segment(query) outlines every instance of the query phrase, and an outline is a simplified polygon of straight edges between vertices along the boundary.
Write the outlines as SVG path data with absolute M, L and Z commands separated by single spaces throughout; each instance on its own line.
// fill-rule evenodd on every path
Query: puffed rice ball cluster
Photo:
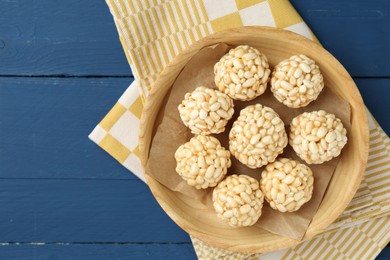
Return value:
M 286 158 L 281 158 L 272 163 L 267 165 L 265 169 L 262 173 L 262 177 L 260 182 L 261 190 L 263 191 L 266 200 L 272 208 L 281 212 L 293 212 L 298 210 L 307 202 L 311 199 L 313 190 L 313 184 L 314 180 L 312 172 L 309 167 L 294 160 Z
M 251 168 L 258 168 L 269 163 L 274 161 L 278 155 L 282 153 L 288 142 L 288 140 L 283 121 L 281 120 L 279 116 L 272 108 L 256 104 L 247 107 L 240 111 L 240 115 L 233 125 L 229 134 L 229 147 L 232 154 L 242 163 Z
M 251 177 L 244 175 L 230 175 L 215 188 L 212 195 L 213 204 L 218 216 L 228 222 L 229 225 L 233 227 L 239 227 L 250 226 L 256 223 L 261 216 L 264 198 L 263 194 L 259 188 L 259 184 L 257 180 Z
M 196 136 L 178 148 L 175 154 L 177 172 L 189 185 L 199 189 L 215 187 L 212 194 L 213 206 L 218 216 L 226 221 L 234 228 L 254 225 L 262 214 L 264 197 L 272 208 L 281 212 L 293 212 L 298 210 L 312 198 L 314 180 L 312 171 L 308 166 L 292 159 L 284 158 L 277 159 L 289 142 L 300 158 L 309 164 L 319 164 L 338 156 L 347 141 L 346 132 L 341 120 L 323 110 L 303 113 L 292 120 L 289 137 L 287 136 L 284 123 L 274 109 L 259 104 L 251 105 L 241 110 L 229 133 L 229 151 L 222 147 L 218 139 L 209 135 L 224 132 L 227 124 L 234 114 L 234 104 L 232 99 L 243 101 L 252 100 L 265 92 L 267 84 L 271 79 L 271 90 L 278 101 L 291 108 L 305 107 L 317 98 L 324 86 L 323 76 L 314 61 L 304 55 L 295 55 L 279 63 L 275 68 L 270 79 L 270 71 L 267 57 L 256 49 L 247 45 L 240 45 L 224 55 L 214 67 L 214 81 L 220 91 L 198 86 L 192 93 L 187 93 L 178 108 L 182 121 Z M 230 175 L 225 178 L 228 169 L 231 165 L 230 154 L 242 163 L 253 169 L 265 166 L 260 183 L 254 178 L 244 175 Z
M 324 86 L 323 77 L 318 66 L 313 60 L 304 55 L 295 55 L 281 62 L 275 67 L 272 73 L 271 84 L 271 90 L 278 101 L 289 107 L 294 108 L 304 107 L 317 98 Z
M 186 93 L 183 101 L 178 107 L 181 119 L 186 126 L 190 128 L 192 133 L 201 135 L 216 134 L 223 132 L 226 125 L 233 115 L 234 113 L 234 105 L 232 100 L 225 94 L 219 91 L 204 87 L 199 87 L 190 93 Z
M 198 189 L 204 189 L 216 186 L 219 182 L 226 174 L 228 169 L 231 165 L 230 152 L 220 145 L 219 140 L 211 136 L 206 136 L 198 135 L 198 136 L 191 138 L 190 141 L 180 146 L 175 153 L 175 158 L 177 163 L 176 170 L 183 179 L 191 186 L 193 186 Z
M 268 81 L 270 80 L 270 71 L 267 57 L 256 49 L 247 45 L 241 45 L 233 49 L 232 49 L 217 62 L 214 67 L 215 83 L 220 91 L 224 92 L 232 98 L 237 100 L 246 101 L 251 100 L 263 94 L 266 89 Z
M 336 118 L 335 115 L 326 112 L 322 110 L 318 111 L 306 112 L 294 118 L 291 123 L 291 129 L 289 137 L 289 143 L 300 158 L 310 164 L 320 164 L 330 160 L 338 156 L 347 142 L 346 130 L 343 125 L 340 119 Z

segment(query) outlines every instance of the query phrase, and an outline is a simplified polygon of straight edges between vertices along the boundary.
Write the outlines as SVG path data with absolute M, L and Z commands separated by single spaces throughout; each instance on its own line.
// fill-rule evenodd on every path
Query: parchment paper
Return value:
M 188 185 L 175 171 L 176 164 L 174 154 L 178 147 L 189 140 L 193 136 L 190 131 L 182 122 L 177 108 L 187 92 L 192 92 L 198 85 L 216 89 L 214 82 L 213 65 L 232 47 L 225 44 L 217 44 L 203 49 L 190 60 L 175 81 L 170 92 L 166 98 L 167 102 L 160 112 L 155 128 L 155 132 L 150 151 L 150 155 L 147 165 L 147 173 L 169 189 L 197 199 L 212 208 L 211 194 L 212 188 L 205 190 L 198 190 Z M 272 209 L 265 201 L 261 218 L 255 225 L 271 232 L 298 240 L 302 239 L 309 225 L 319 206 L 339 160 L 336 158 L 328 162 L 318 165 L 307 165 L 312 169 L 314 177 L 314 186 L 312 199 L 296 212 L 290 213 L 281 213 Z M 341 119 L 348 133 L 350 129 L 350 107 L 348 103 L 330 90 L 330 88 L 325 87 L 316 101 L 304 108 L 293 109 L 285 106 L 275 99 L 268 87 L 266 92 L 254 100 L 245 102 L 234 101 L 235 114 L 229 122 L 225 132 L 214 136 L 219 139 L 225 148 L 229 150 L 228 141 L 229 129 L 241 110 L 246 106 L 258 103 L 271 107 L 278 113 L 285 124 L 287 133 L 289 132 L 289 125 L 292 118 L 306 111 L 323 110 L 334 114 Z M 232 156 L 232 165 L 228 170 L 228 174 L 245 174 L 260 180 L 262 169 L 251 169 L 239 162 Z M 292 148 L 288 145 L 281 156 L 299 160 Z M 276 64 L 270 64 L 272 68 Z

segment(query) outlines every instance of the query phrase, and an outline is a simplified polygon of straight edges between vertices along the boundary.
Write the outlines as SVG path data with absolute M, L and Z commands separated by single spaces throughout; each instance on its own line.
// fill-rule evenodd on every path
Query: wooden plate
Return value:
M 296 54 L 304 54 L 315 59 L 321 70 L 325 80 L 325 84 L 350 104 L 352 113 L 351 118 L 352 125 L 347 146 L 343 150 L 341 157 L 325 196 L 305 235 L 304 240 L 308 239 L 320 233 L 340 215 L 351 201 L 361 181 L 367 162 L 369 142 L 369 134 L 367 117 L 365 107 L 360 94 L 351 77 L 341 64 L 328 52 L 319 45 L 297 34 L 279 29 L 264 27 L 240 27 L 219 32 L 201 39 L 182 52 L 166 67 L 157 80 L 147 98 L 141 120 L 139 145 L 142 163 L 146 172 L 146 179 L 153 194 L 158 202 L 165 211 L 177 224 L 191 235 L 211 245 L 230 250 L 243 252 L 258 253 L 268 252 L 295 245 L 301 242 L 274 234 L 255 227 L 232 229 L 223 228 L 216 222 L 213 209 L 207 208 L 199 202 L 168 189 L 147 175 L 146 163 L 149 156 L 149 151 L 155 128 L 155 120 L 167 94 L 176 78 L 182 69 L 195 53 L 204 47 L 223 42 L 232 45 L 246 44 L 257 48 L 267 55 L 271 65 L 275 65 L 276 62 Z

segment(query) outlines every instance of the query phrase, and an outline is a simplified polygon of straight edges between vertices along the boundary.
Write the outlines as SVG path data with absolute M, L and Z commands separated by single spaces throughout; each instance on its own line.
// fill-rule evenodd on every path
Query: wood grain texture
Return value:
M 75 0 L 62 1 L 58 0 L 49 0 L 29 1 L 19 0 L 7 1 L 0 1 L 0 75 L 7 75 L 131 75 L 130 69 L 122 49 L 113 20 L 105 1 Z
M 390 46 L 390 35 L 389 31 L 390 17 L 390 1 L 386 0 L 365 1 L 315 0 L 299 1 L 301 0 L 291 0 L 291 2 L 298 12 L 303 18 L 326 49 L 334 55 L 344 66 L 352 76 L 369 77 L 376 76 L 390 76 L 390 66 L 387 65 L 390 58 L 390 49 L 386 46 Z
M 4 0 L 0 2 L 1 14 L 0 19 L 0 75 L 132 75 L 123 53 L 111 15 L 104 1 L 76 0 L 61 1 L 56 0 L 25 1 L 21 0 L 8 1 Z M 306 1 L 292 0 L 293 4 L 327 49 L 334 54 L 353 76 L 390 76 L 390 67 L 386 65 L 390 59 L 390 35 L 388 31 L 390 5 L 388 0 L 365 1 L 315 0 Z
M 139 180 L 86 180 L 70 179 L 66 180 L 38 179 L 2 179 L 0 183 L 0 226 L 1 234 L 0 243 L 11 242 L 133 242 L 141 243 L 146 242 L 190 242 L 188 235 L 178 227 L 174 223 L 157 204 L 146 185 Z
M 313 58 L 321 69 L 325 85 L 338 95 L 349 103 L 351 110 L 351 127 L 348 134 L 348 144 L 344 149 L 322 202 L 312 220 L 303 239 L 306 240 L 318 234 L 334 221 L 347 207 L 354 195 L 362 179 L 368 157 L 369 139 L 368 121 L 363 101 L 353 80 L 339 62 L 327 51 L 315 43 L 303 37 L 284 30 L 267 27 L 242 27 L 218 32 L 201 39 L 196 43 L 180 53 L 164 70 L 155 83 L 146 100 L 141 120 L 139 144 L 141 160 L 147 175 L 145 177 L 154 196 L 164 210 L 177 224 L 190 234 L 211 245 L 234 251 L 263 253 L 277 250 L 298 244 L 299 241 L 271 233 L 253 226 L 243 229 L 237 229 L 233 230 L 222 224 L 216 219 L 214 210 L 206 206 L 196 199 L 191 199 L 180 193 L 174 192 L 161 184 L 150 176 L 151 167 L 146 167 L 149 157 L 151 142 L 154 136 L 153 132 L 159 126 L 155 124 L 158 112 L 165 109 L 166 96 L 174 81 L 187 63 L 200 49 L 219 43 L 234 45 L 246 44 L 262 50 L 266 53 L 270 64 L 273 65 L 297 53 L 301 53 Z M 340 193 L 341 189 L 349 192 Z M 349 175 L 342 174 L 349 171 Z
M 0 159 L 0 178 L 64 178 L 91 179 L 95 178 L 108 179 L 136 179 L 136 177 L 119 164 L 87 138 L 89 134 L 96 125 L 107 113 L 133 80 L 133 78 L 10 78 L 0 77 Z
M 62 244 L 44 244 L 0 245 L 0 258 L 10 260 L 52 260 L 56 259 L 65 260 L 73 260 L 77 259 L 88 260 L 141 260 L 149 259 L 153 260 L 158 259 L 186 260 L 197 259 L 191 243 L 183 244 L 68 244 L 64 243 Z
M 355 83 L 356 83 L 359 89 L 365 103 L 367 107 L 374 116 L 387 135 L 390 135 L 390 122 L 389 118 L 390 112 L 389 98 L 390 94 L 390 78 L 370 79 L 366 79 L 361 78 L 355 79 Z

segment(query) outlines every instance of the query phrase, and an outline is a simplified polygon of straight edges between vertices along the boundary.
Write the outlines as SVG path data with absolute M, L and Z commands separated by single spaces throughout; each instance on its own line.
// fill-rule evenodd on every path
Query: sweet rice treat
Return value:
M 340 119 L 336 118 L 335 115 L 326 112 L 322 110 L 318 111 L 306 112 L 294 118 L 291 123 L 290 127 L 289 142 L 299 157 L 304 160 L 309 164 L 320 164 L 339 156 L 340 152 L 347 142 L 346 130 L 343 125 Z
M 302 55 L 295 55 L 279 63 L 274 69 L 272 73 L 271 84 L 271 90 L 278 101 L 289 107 L 294 108 L 305 107 L 311 102 L 317 99 L 324 86 L 323 77 L 318 66 L 314 61 L 306 56 L 301 54 Z
M 284 124 L 277 113 L 271 108 L 258 104 L 247 107 L 241 110 L 240 115 L 236 121 L 235 121 L 229 134 L 229 147 L 232 154 L 242 163 L 251 168 L 258 168 L 269 163 L 274 161 L 278 155 L 282 153 L 288 142 L 287 135 L 285 131 Z
M 232 98 L 237 100 L 246 101 L 251 100 L 263 94 L 266 89 L 267 84 L 269 80 L 270 71 L 267 57 L 256 49 L 247 45 L 241 45 L 233 49 L 232 49 L 217 62 L 214 67 L 215 83 L 220 90 L 228 95 Z
M 217 90 L 203 87 L 198 87 L 191 93 L 186 93 L 184 99 L 178 107 L 181 119 L 186 126 L 190 128 L 192 133 L 200 135 L 217 134 L 223 132 L 228 121 L 234 115 L 234 105 L 232 100 L 225 94 Z
M 314 180 L 312 172 L 309 167 L 294 160 L 286 158 L 281 158 L 270 164 L 268 164 L 262 174 L 260 183 L 261 189 L 264 194 L 266 200 L 272 208 L 281 212 L 293 212 L 298 210 L 307 202 L 311 199 L 313 190 L 313 184 Z
M 231 175 L 224 180 L 213 190 L 212 199 L 214 208 L 218 216 L 228 222 L 229 225 L 233 227 L 241 227 L 254 225 L 261 216 L 264 198 L 263 194 L 259 188 L 259 184 L 258 181 L 251 177 L 244 175 Z
M 211 136 L 204 136 L 200 135 L 190 139 L 190 141 L 180 146 L 175 153 L 175 158 L 177 163 L 176 170 L 179 175 L 191 186 L 193 186 L 198 189 L 204 189 L 216 186 L 219 182 L 226 174 L 228 169 L 231 165 L 230 152 L 220 145 L 219 140 Z

